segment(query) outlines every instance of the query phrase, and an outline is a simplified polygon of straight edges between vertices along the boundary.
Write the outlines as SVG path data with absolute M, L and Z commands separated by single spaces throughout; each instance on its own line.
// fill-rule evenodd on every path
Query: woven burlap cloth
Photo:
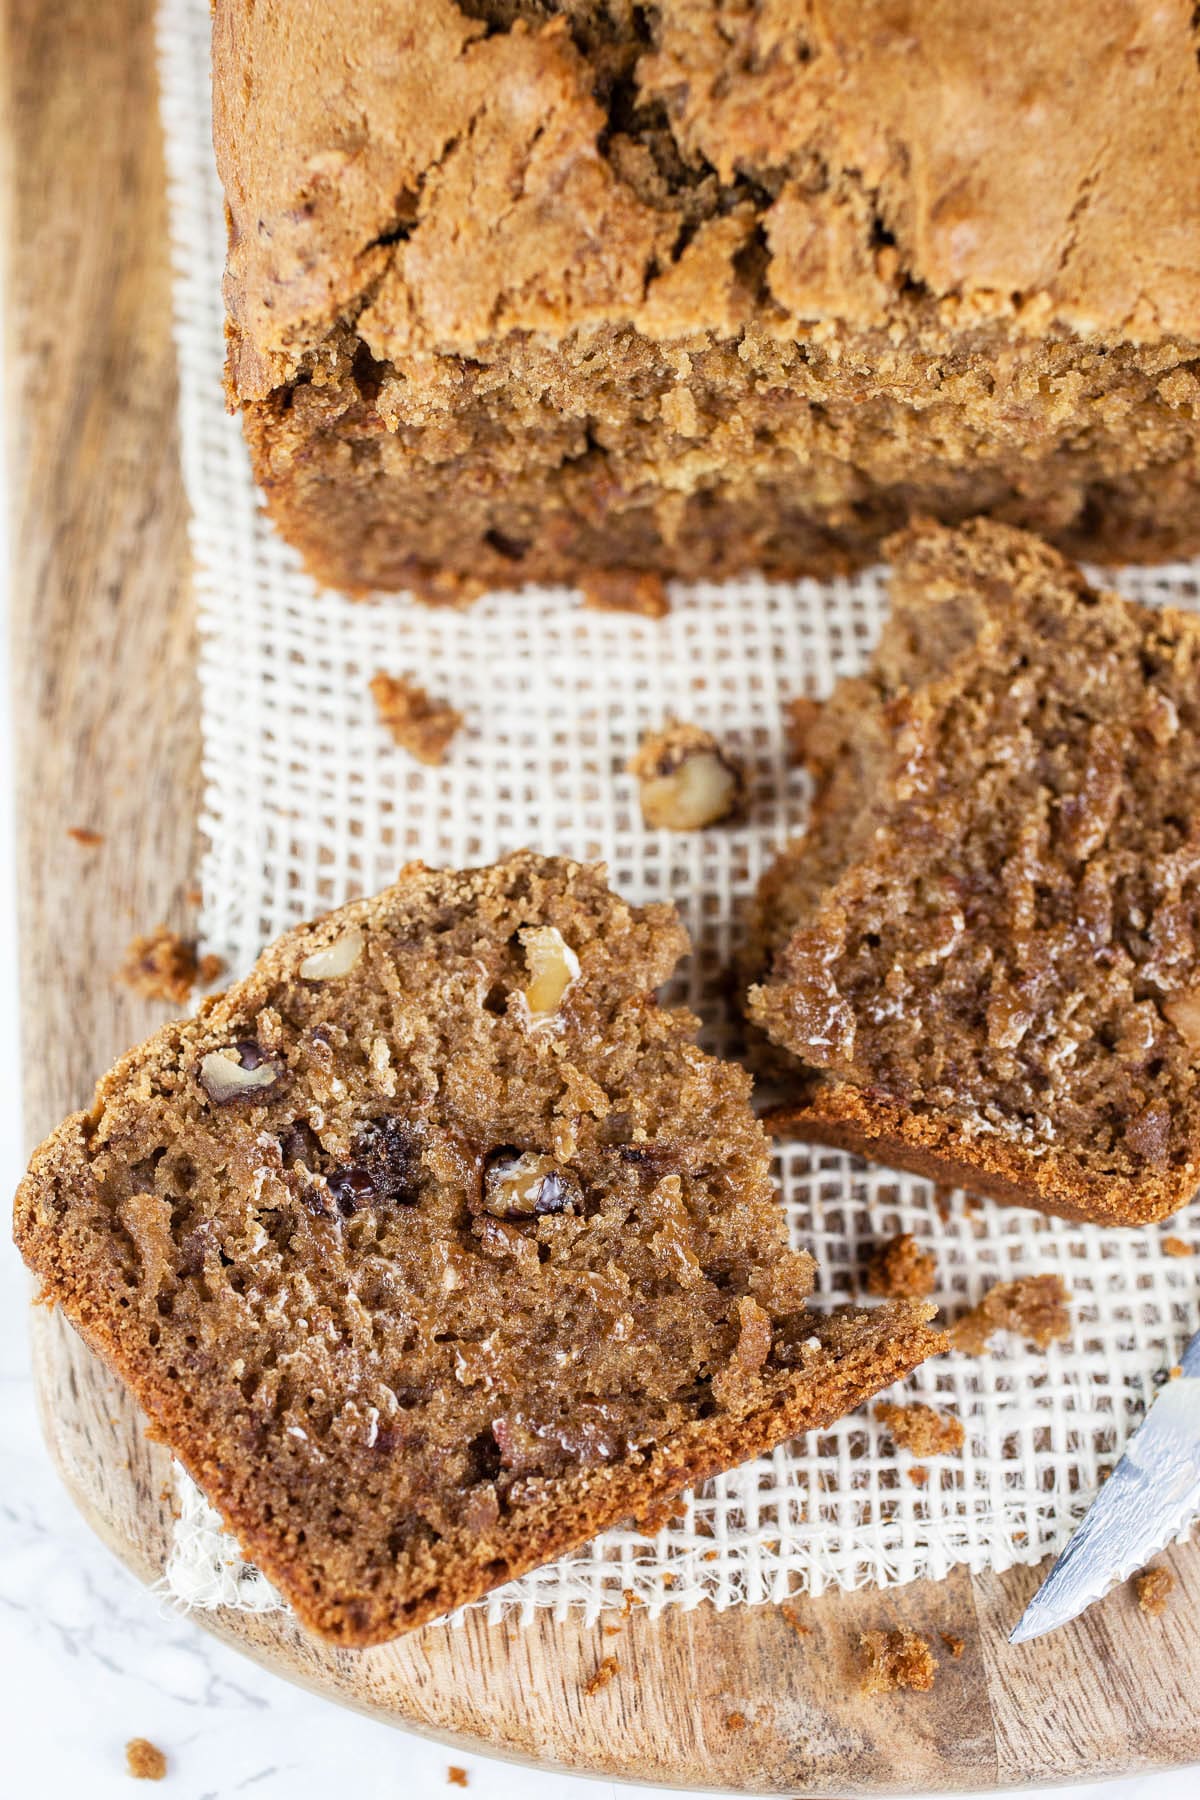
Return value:
M 237 424 L 221 399 L 223 215 L 210 144 L 208 0 L 162 0 L 159 37 L 174 265 L 183 452 L 196 568 L 203 722 L 203 936 L 239 975 L 281 929 L 388 882 L 406 859 L 455 866 L 484 862 L 520 845 L 607 861 L 612 883 L 631 901 L 672 900 L 681 909 L 695 948 L 682 984 L 716 1049 L 731 1036 L 721 982 L 736 943 L 738 912 L 772 853 L 804 821 L 805 780 L 789 763 L 780 710 L 787 696 L 826 694 L 837 676 L 860 667 L 881 623 L 885 595 L 877 572 L 827 585 L 742 582 L 676 589 L 664 622 L 584 611 L 572 591 L 497 594 L 462 612 L 426 609 L 401 597 L 360 605 L 317 591 L 261 513 Z M 1063 1544 L 1198 1319 L 1196 1263 L 1164 1254 L 1160 1231 L 1097 1231 L 933 1193 L 928 1183 L 800 1143 L 782 1144 L 775 1169 L 794 1239 L 818 1257 L 822 1306 L 856 1296 L 863 1246 L 902 1229 L 937 1254 L 940 1304 L 953 1317 L 1000 1277 L 1056 1271 L 1071 1292 L 1072 1337 L 1040 1354 L 1008 1341 L 980 1360 L 953 1353 L 928 1364 L 905 1385 L 905 1396 L 953 1410 L 967 1428 L 962 1453 L 929 1459 L 924 1486 L 866 1412 L 707 1483 L 654 1538 L 623 1528 L 492 1595 L 491 1613 L 601 1609 L 631 1592 L 653 1608 L 778 1600 L 795 1591 L 894 1583 L 1038 1560 Z M 748 763 L 754 791 L 746 822 L 692 835 L 646 832 L 624 766 L 641 732 L 671 713 L 714 728 Z M 282 1604 L 180 1471 L 180 1512 L 167 1586 L 184 1604 L 268 1609 Z M 376 670 L 411 674 L 464 711 L 466 724 L 442 769 L 420 767 L 382 733 L 366 685 Z M 1122 591 L 1154 604 L 1198 605 L 1198 568 L 1169 567 L 1114 575 Z M 1200 1244 L 1200 1208 L 1191 1208 L 1173 1230 Z

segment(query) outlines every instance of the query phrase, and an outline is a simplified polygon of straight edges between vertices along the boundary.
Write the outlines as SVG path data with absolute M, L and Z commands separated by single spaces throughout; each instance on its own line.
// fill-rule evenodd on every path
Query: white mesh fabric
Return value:
M 429 610 L 400 597 L 361 605 L 316 590 L 259 510 L 238 425 L 224 413 L 221 394 L 223 213 L 209 145 L 208 0 L 161 0 L 160 52 L 170 194 L 183 445 L 200 616 L 204 791 L 203 936 L 241 974 L 276 933 L 353 895 L 382 887 L 410 857 L 459 867 L 524 845 L 607 861 L 613 884 L 631 900 L 675 900 L 696 944 L 683 984 L 714 1048 L 730 1036 L 720 984 L 736 940 L 736 915 L 777 846 L 803 822 L 804 780 L 789 764 L 780 715 L 785 696 L 827 693 L 837 675 L 858 668 L 877 633 L 885 600 L 877 573 L 831 584 L 742 582 L 675 590 L 664 622 L 587 612 L 569 591 L 496 595 L 463 612 Z M 1000 1277 L 1058 1271 L 1072 1293 L 1072 1341 L 1039 1355 L 1010 1342 L 982 1361 L 951 1354 L 923 1367 L 904 1393 L 955 1411 L 967 1429 L 962 1454 L 930 1459 L 924 1488 L 865 1413 L 709 1483 L 653 1539 L 622 1529 L 491 1596 L 491 1613 L 580 1606 L 591 1616 L 629 1591 L 651 1607 L 760 1601 L 809 1592 L 1036 1561 L 1063 1543 L 1197 1320 L 1195 1265 L 1164 1255 L 1157 1231 L 1101 1232 L 953 1196 L 940 1213 L 928 1183 L 795 1143 L 780 1147 L 776 1171 L 794 1237 L 818 1256 L 821 1305 L 855 1297 L 862 1246 L 903 1228 L 937 1254 L 941 1302 L 953 1315 Z M 753 801 L 745 823 L 687 836 L 643 831 L 624 766 L 642 731 L 672 712 L 713 728 L 748 761 Z M 182 1473 L 183 1508 L 167 1584 L 188 1605 L 278 1605 Z M 464 711 L 467 723 L 442 769 L 425 769 L 395 748 L 378 724 L 366 684 L 376 670 L 411 674 Z M 1121 589 L 1145 601 L 1200 605 L 1196 567 L 1121 572 Z M 1191 1208 L 1174 1228 L 1200 1243 L 1200 1208 Z

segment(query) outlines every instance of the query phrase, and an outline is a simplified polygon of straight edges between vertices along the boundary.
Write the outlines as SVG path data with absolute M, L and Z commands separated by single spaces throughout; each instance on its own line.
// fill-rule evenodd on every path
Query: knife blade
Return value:
M 1200 1334 L 1194 1334 L 1181 1357 L 1180 1374 L 1162 1386 L 1115 1468 L 1010 1635 L 1010 1644 L 1024 1643 L 1068 1622 L 1115 1586 L 1143 1567 L 1149 1558 L 1180 1534 L 1200 1512 Z

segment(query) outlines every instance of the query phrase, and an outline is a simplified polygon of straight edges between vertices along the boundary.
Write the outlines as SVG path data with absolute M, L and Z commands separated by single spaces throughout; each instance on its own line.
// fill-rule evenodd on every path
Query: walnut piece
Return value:
M 1183 990 L 1162 1003 L 1162 1013 L 1192 1049 L 1200 1048 L 1200 989 Z
M 119 981 L 147 999 L 166 1001 L 178 1006 L 186 1005 L 195 986 L 210 986 L 224 971 L 222 959 L 212 954 L 197 958 L 196 941 L 186 939 L 160 924 L 151 934 L 135 936 L 128 946 L 118 976 Z
M 139 1779 L 162 1780 L 167 1772 L 167 1760 L 165 1754 L 151 1742 L 143 1738 L 133 1738 L 125 1746 L 128 1775 Z
M 726 754 L 716 737 L 694 725 L 668 719 L 663 731 L 646 735 L 627 769 L 639 782 L 641 811 L 647 828 L 686 831 L 708 827 L 735 814 L 744 799 L 744 780 L 741 768 Z
M 505 1147 L 491 1153 L 485 1165 L 482 1186 L 483 1209 L 497 1219 L 516 1222 L 532 1217 L 582 1210 L 582 1192 L 577 1177 L 557 1166 L 552 1158 L 537 1152 Z
M 960 1420 L 921 1403 L 899 1404 L 883 1402 L 874 1407 L 874 1415 L 896 1444 L 918 1457 L 955 1452 L 964 1444 L 964 1429 Z
M 221 1105 L 238 1102 L 256 1103 L 265 1097 L 268 1091 L 276 1085 L 282 1073 L 281 1066 L 264 1055 L 259 1045 L 250 1039 L 229 1047 L 207 1053 L 201 1060 L 199 1067 L 199 1081 L 214 1104 Z
M 309 954 L 300 964 L 297 971 L 299 978 L 310 981 L 321 981 L 339 978 L 351 972 L 360 959 L 365 941 L 362 931 L 352 927 L 328 945 Z
M 927 1691 L 932 1688 L 938 1664 L 926 1639 L 906 1629 L 896 1629 L 887 1631 L 876 1630 L 860 1633 L 859 1642 L 863 1665 L 862 1691 L 867 1694 L 884 1694 L 900 1689 Z
M 566 994 L 580 975 L 580 962 L 574 950 L 566 943 L 557 927 L 541 926 L 523 928 L 519 934 L 530 979 L 524 991 L 524 998 L 533 1022 L 543 1022 L 556 1014 Z
M 408 676 L 393 676 L 379 670 L 369 684 L 381 723 L 389 730 L 396 744 L 427 765 L 436 766 L 443 762 L 449 745 L 462 724 L 462 715 L 447 703 L 433 698 Z
M 866 1289 L 871 1294 L 893 1298 L 926 1298 L 936 1287 L 936 1260 L 932 1252 L 922 1251 L 911 1234 L 900 1233 L 877 1246 L 871 1253 L 866 1270 Z
M 1022 1276 L 1012 1281 L 997 1283 L 985 1293 L 981 1301 L 949 1329 L 953 1348 L 972 1355 L 985 1355 L 990 1337 L 999 1330 L 1007 1330 L 1031 1342 L 1039 1349 L 1066 1338 L 1070 1333 L 1069 1295 L 1058 1275 Z

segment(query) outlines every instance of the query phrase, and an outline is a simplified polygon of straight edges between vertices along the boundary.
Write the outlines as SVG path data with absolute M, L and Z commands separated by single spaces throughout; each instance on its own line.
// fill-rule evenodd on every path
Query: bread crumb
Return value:
M 1165 1254 L 1174 1257 L 1187 1257 L 1194 1254 L 1194 1246 L 1189 1244 L 1177 1236 L 1169 1235 L 1162 1239 L 1161 1247 Z
M 961 1420 L 921 1403 L 897 1404 L 883 1401 L 874 1408 L 874 1416 L 883 1426 L 896 1444 L 919 1457 L 955 1452 L 963 1447 L 965 1433 Z
M 823 709 L 822 702 L 807 696 L 796 696 L 785 702 L 784 717 L 785 734 L 793 760 L 799 764 L 806 760 L 808 742 L 811 732 Z
M 369 683 L 380 721 L 390 733 L 395 743 L 426 765 L 435 766 L 443 763 L 449 744 L 463 723 L 462 715 L 447 703 L 430 697 L 426 691 L 406 676 L 393 676 L 379 670 Z
M 739 1711 L 735 1711 L 728 1714 L 725 1721 L 727 1729 L 731 1731 L 740 1731 L 746 1728 L 747 1722 L 745 1714 Z
M 688 831 L 702 829 L 731 817 L 740 810 L 744 796 L 744 774 L 713 734 L 694 724 L 668 719 L 662 729 L 644 734 L 637 751 L 625 767 L 638 782 L 643 823 L 649 828 Z
M 937 1664 L 927 1640 L 905 1628 L 886 1631 L 875 1630 L 858 1634 L 863 1664 L 862 1692 L 869 1694 L 882 1694 L 901 1689 L 926 1691 L 932 1688 Z
M 148 1740 L 138 1737 L 128 1741 L 125 1747 L 128 1774 L 137 1779 L 162 1780 L 167 1772 L 167 1758 L 161 1750 Z
M 1139 1610 L 1152 1617 L 1159 1617 L 1165 1612 L 1169 1597 L 1175 1586 L 1175 1577 L 1169 1569 L 1163 1566 L 1156 1566 L 1142 1571 L 1134 1577 L 1134 1584 Z
M 960 1659 L 965 1649 L 965 1640 L 956 1634 L 945 1632 L 939 1632 L 939 1636 L 953 1659 Z
M 657 619 L 665 617 L 671 608 L 665 585 L 661 577 L 653 573 L 630 570 L 590 570 L 579 579 L 585 607 L 605 612 L 626 612 Z
M 603 1658 L 592 1675 L 584 1685 L 584 1693 L 590 1697 L 609 1684 L 618 1672 L 618 1663 L 616 1657 L 611 1655 Z
M 798 1637 L 806 1637 L 812 1634 L 811 1629 L 800 1620 L 793 1607 L 787 1603 L 783 1603 L 780 1607 L 780 1612 L 785 1622 Z
M 151 934 L 135 936 L 128 946 L 117 979 L 144 998 L 165 1001 L 181 1006 L 189 1001 L 194 987 L 208 987 L 223 973 L 225 965 L 220 957 L 210 954 L 197 958 L 195 941 L 185 939 L 161 924 Z
M 67 836 L 83 847 L 94 848 L 101 846 L 105 842 L 104 835 L 88 827 L 68 827 Z
M 990 1337 L 999 1330 L 1010 1331 L 1041 1349 L 1070 1335 L 1070 1318 L 1067 1306 L 1069 1296 L 1059 1275 L 1047 1274 L 1023 1277 L 993 1285 L 978 1304 L 950 1327 L 951 1346 L 967 1354 L 981 1355 L 986 1353 Z
M 465 1789 L 470 1784 L 467 1770 L 457 1765 L 450 1765 L 447 1770 L 447 1783 Z
M 918 1465 L 911 1468 L 907 1471 L 908 1480 L 915 1486 L 922 1488 L 928 1484 L 929 1478 L 929 1470 L 923 1466 Z
M 866 1289 L 871 1294 L 894 1298 L 926 1298 L 936 1287 L 936 1260 L 932 1252 L 921 1250 L 913 1234 L 900 1233 L 876 1247 L 869 1258 L 866 1273 Z
M 1176 1364 L 1170 1366 L 1167 1372 L 1168 1378 L 1172 1380 L 1179 1379 L 1182 1375 L 1182 1365 Z

